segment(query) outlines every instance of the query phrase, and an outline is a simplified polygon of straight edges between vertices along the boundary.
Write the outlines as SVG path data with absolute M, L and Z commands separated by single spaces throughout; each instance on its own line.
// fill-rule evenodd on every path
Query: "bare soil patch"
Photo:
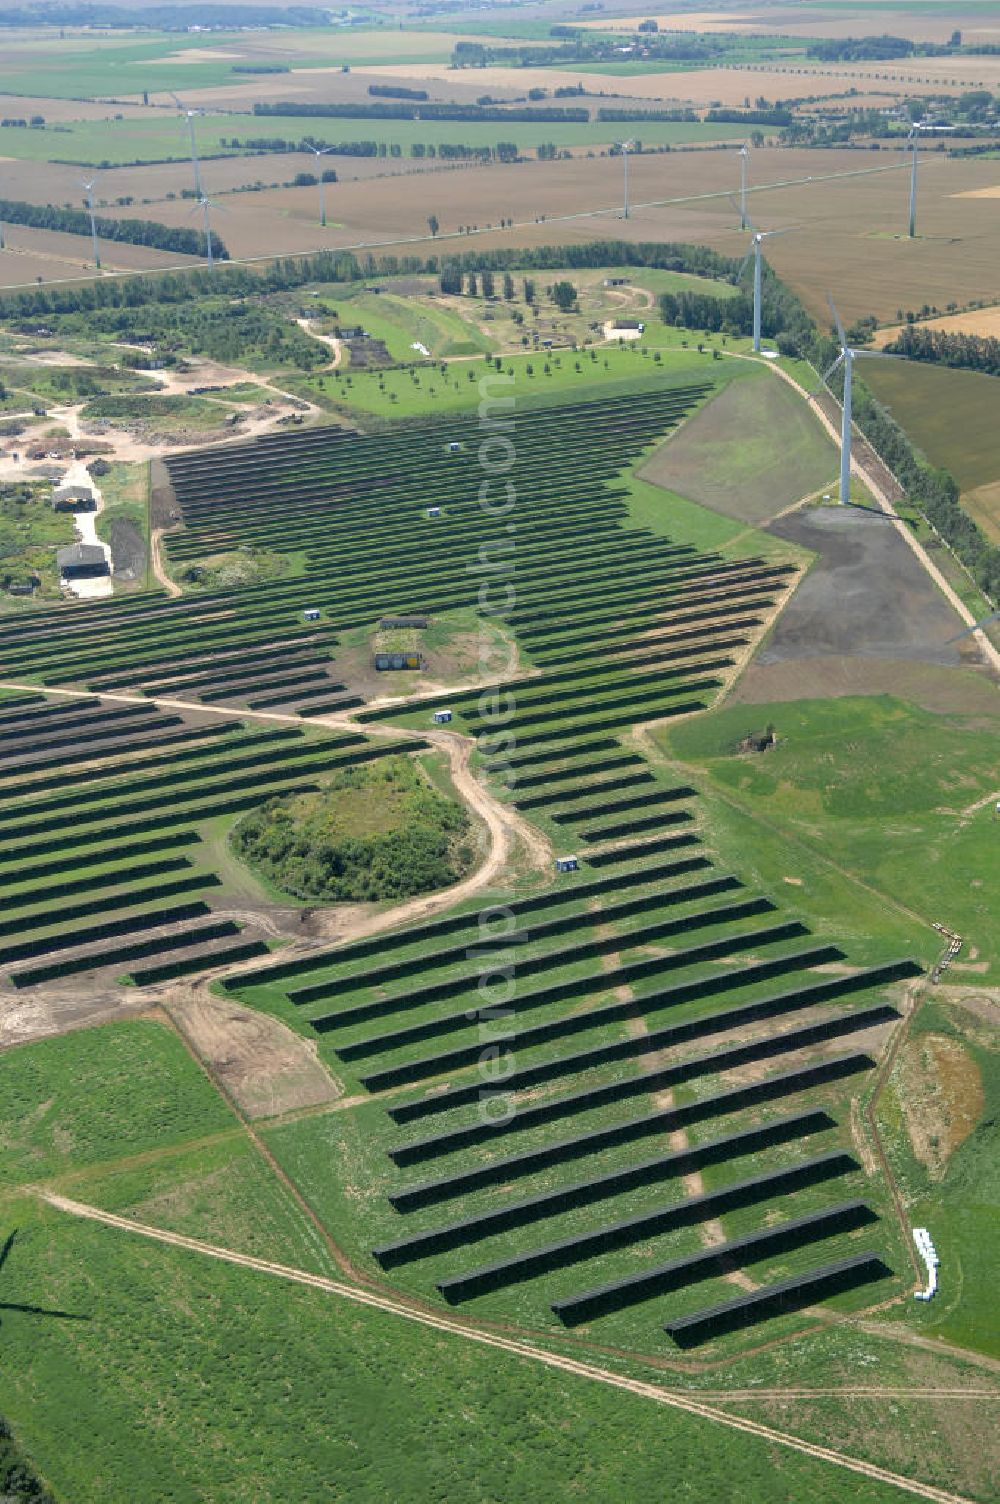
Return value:
M 134 522 L 126 518 L 116 518 L 111 522 L 109 543 L 111 548 L 113 572 L 117 581 L 134 582 L 141 580 L 145 576 L 146 560 L 145 543 L 141 532 Z
M 975 1060 L 959 1041 L 944 1035 L 927 1034 L 909 1041 L 902 1051 L 897 1068 L 897 1091 L 903 1110 L 908 1135 L 915 1155 L 927 1167 L 933 1179 L 940 1179 L 952 1154 L 975 1127 L 983 1110 L 984 1098 L 981 1076 Z
M 278 1020 L 225 999 L 219 999 L 193 984 L 183 986 L 172 985 L 163 1007 L 200 1057 L 249 1119 L 272 1117 L 296 1109 L 334 1102 L 342 1095 L 342 1088 L 321 1063 L 311 1043 L 293 1033 Z
M 847 696 L 892 694 L 940 714 L 995 714 L 997 702 L 996 688 L 982 671 L 968 669 L 961 671 L 934 665 L 894 660 L 831 655 L 773 662 L 751 664 L 735 685 L 730 698 L 732 703 L 765 704 L 808 698 L 834 698 Z
M 148 1009 L 148 999 L 141 998 L 134 990 L 124 989 L 112 982 L 103 985 L 92 979 L 65 979 L 25 993 L 17 993 L 6 987 L 0 995 L 0 1050 L 78 1029 L 141 1014 Z

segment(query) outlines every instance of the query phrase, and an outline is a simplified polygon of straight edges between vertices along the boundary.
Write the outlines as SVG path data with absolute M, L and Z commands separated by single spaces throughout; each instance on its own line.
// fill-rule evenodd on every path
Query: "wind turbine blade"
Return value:
M 828 302 L 831 309 L 842 348 L 847 349 L 847 339 L 841 319 L 833 300 L 832 295 L 828 294 Z
M 831 376 L 845 359 L 844 353 L 842 351 L 834 361 L 820 377 L 821 384 L 825 384 Z
M 755 236 L 758 231 L 749 214 L 744 214 L 743 209 L 740 208 L 740 201 L 735 194 L 725 194 L 729 201 L 745 225 L 747 230 L 753 230 Z
M 994 621 L 1000 619 L 1000 609 L 985 617 L 952 638 L 947 640 L 946 645 L 950 645 L 967 637 L 980 630 Z
M 740 282 L 747 267 L 753 258 L 753 251 L 751 250 L 745 256 L 741 264 L 737 274 L 736 281 Z
M 784 227 L 764 232 L 759 232 L 762 239 L 770 238 L 788 233 L 792 233 L 799 229 L 799 226 L 792 226 L 788 227 Z

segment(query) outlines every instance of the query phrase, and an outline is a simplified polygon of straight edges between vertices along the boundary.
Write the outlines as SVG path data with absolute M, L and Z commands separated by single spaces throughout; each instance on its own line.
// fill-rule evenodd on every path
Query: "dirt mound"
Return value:
M 984 1098 L 981 1076 L 975 1060 L 959 1041 L 943 1035 L 926 1034 L 908 1042 L 899 1061 L 897 1090 L 903 1110 L 908 1135 L 915 1155 L 928 1169 L 933 1179 L 941 1179 L 952 1154 L 973 1130 L 983 1110 Z

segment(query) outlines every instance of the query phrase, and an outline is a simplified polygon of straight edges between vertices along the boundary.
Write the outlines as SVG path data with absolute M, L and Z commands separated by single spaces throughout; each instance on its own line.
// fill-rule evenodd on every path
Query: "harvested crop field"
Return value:
M 0 254 L 0 287 L 33 286 L 38 280 L 52 281 L 94 276 L 90 237 L 25 226 L 4 224 L 5 249 Z M 194 265 L 195 259 L 186 255 L 130 244 L 102 241 L 100 246 L 102 265 L 106 271 L 131 271 Z
M 428 246 L 428 215 L 438 218 L 440 252 L 624 238 L 703 242 L 734 256 L 746 248 L 729 200 L 739 174 L 733 150 L 723 146 L 634 155 L 630 165 L 632 211 L 628 222 L 621 221 L 621 162 L 605 154 L 564 160 L 389 173 L 389 159 L 330 157 L 341 177 L 329 195 L 331 222 L 325 230 L 319 227 L 316 188 L 274 188 L 226 199 L 226 219 L 217 226 L 233 256 L 253 257 L 337 248 Z M 992 199 L 954 196 L 996 183 L 996 164 L 984 159 L 953 160 L 929 151 L 921 175 L 920 234 L 913 242 L 904 239 L 909 167 L 905 151 L 771 149 L 753 152 L 750 176 L 754 219 L 765 229 L 794 226 L 797 231 L 768 243 L 768 259 L 821 321 L 827 320 L 826 291 L 831 290 L 846 320 L 873 312 L 881 321 L 896 320 L 898 309 L 995 297 L 993 241 L 996 207 Z M 170 225 L 190 227 L 189 201 L 163 199 L 189 185 L 190 165 L 179 163 L 109 171 L 102 196 L 154 197 L 149 216 Z M 206 182 L 212 190 L 291 178 L 302 160 L 286 157 L 213 160 L 206 165 Z M 72 169 L 11 163 L 25 196 L 59 203 L 72 195 Z M 312 122 L 327 139 L 343 138 L 345 121 Z M 860 256 L 867 270 L 863 284 L 850 272 Z M 144 211 L 137 204 L 107 211 L 125 217 Z M 532 145 L 548 130 L 525 127 Z M 396 160 L 401 169 L 414 165 L 405 156 Z M 136 253 L 115 247 L 116 258 Z M 461 126 L 463 136 L 483 125 Z
M 810 410 L 786 383 L 761 371 L 750 378 L 730 383 L 657 449 L 640 471 L 641 477 L 713 510 L 755 526 L 766 522 L 832 480 L 838 464 L 835 448 Z M 735 431 L 746 436 L 738 446 L 729 442 Z
M 1000 337 L 1000 305 L 992 305 L 921 321 L 918 328 L 939 332 L 978 336 L 983 338 Z M 873 345 L 880 349 L 893 342 L 906 326 L 890 325 L 875 331 Z M 1000 186 L 994 195 L 1000 199 Z
M 766 14 L 713 10 L 666 13 L 656 8 L 630 16 L 576 21 L 574 25 L 603 31 L 634 30 L 643 19 L 656 19 L 660 28 L 678 32 L 750 34 L 761 37 L 780 36 L 839 39 L 858 35 L 861 26 L 855 5 L 842 17 L 837 6 L 787 4 L 768 6 Z M 959 4 L 942 7 L 940 14 L 920 6 L 909 11 L 893 3 L 882 7 L 875 3 L 865 7 L 863 30 L 870 35 L 886 33 L 911 39 L 946 42 L 955 27 L 961 27 L 965 41 L 993 39 L 993 27 L 982 27 L 985 11 Z
M 689 104 L 699 108 L 719 104 L 729 107 L 743 107 L 747 96 L 763 95 L 774 102 L 801 98 L 804 93 L 840 97 L 853 88 L 859 92 L 853 103 L 868 103 L 869 89 L 881 97 L 897 98 L 931 92 L 941 80 L 919 68 L 895 71 L 895 60 L 889 69 L 870 64 L 780 67 L 767 62 L 687 71 L 601 71 L 601 64 L 586 65 L 578 69 L 532 68 L 531 85 L 553 90 L 586 81 L 586 87 L 601 95 L 627 95 L 643 104 L 664 101 L 670 104 Z M 420 86 L 441 85 L 454 76 L 447 63 L 411 63 L 382 65 L 368 70 L 384 79 Z M 480 87 L 491 93 L 524 89 L 524 70 L 506 66 L 490 66 L 474 71 Z M 970 58 L 970 77 L 989 79 L 997 77 L 996 58 Z
M 437 242 L 446 250 L 463 225 L 479 226 L 474 239 L 461 235 L 460 249 L 567 242 L 624 235 L 628 239 L 704 241 L 732 255 L 745 247 L 729 198 L 739 174 L 733 152 L 720 148 L 636 156 L 631 163 L 632 213 L 627 224 L 620 219 L 621 163 L 608 157 L 474 167 L 428 178 L 421 174 L 337 185 L 331 198 L 332 223 L 325 233 L 317 226 L 315 189 L 272 190 L 230 202 L 223 235 L 233 255 L 248 256 L 319 248 L 427 241 L 427 215 L 434 212 L 442 228 Z M 796 225 L 796 233 L 771 241 L 768 258 L 820 318 L 826 319 L 825 289 L 831 289 L 846 319 L 870 312 L 890 320 L 901 305 L 993 297 L 996 283 L 990 229 L 996 213 L 989 201 L 951 198 L 956 186 L 974 187 L 995 178 L 994 163 L 932 157 L 923 171 L 921 219 L 925 237 L 910 243 L 893 235 L 904 226 L 907 193 L 906 158 L 902 152 L 810 151 L 791 149 L 754 152 L 751 165 L 752 210 L 763 229 Z M 180 201 L 157 207 L 157 217 L 168 223 L 186 223 L 187 206 Z M 864 257 L 868 281 L 862 289 L 849 269 L 859 255 Z M 515 221 L 508 229 L 493 228 L 503 216 Z
M 163 207 L 177 200 L 177 208 L 191 210 L 191 200 L 179 202 L 179 195 L 192 187 L 192 167 L 189 159 L 106 169 L 101 174 L 95 202 L 102 214 L 163 220 Z M 204 181 L 213 196 L 226 195 L 245 189 L 254 193 L 251 202 L 258 202 L 258 183 L 278 189 L 306 168 L 303 153 L 269 153 L 260 155 L 211 157 L 200 165 Z M 79 200 L 81 168 L 66 164 L 11 160 L 4 164 L 4 190 L 8 197 L 34 203 L 75 203 Z M 407 173 L 462 171 L 462 166 L 410 159 L 337 157 L 333 163 L 340 181 L 389 177 Z M 116 208 L 118 198 L 133 198 L 133 204 Z M 226 221 L 221 221 L 218 229 L 226 241 Z M 318 214 L 316 188 L 311 195 Z M 331 185 L 331 195 L 339 190 L 337 185 Z

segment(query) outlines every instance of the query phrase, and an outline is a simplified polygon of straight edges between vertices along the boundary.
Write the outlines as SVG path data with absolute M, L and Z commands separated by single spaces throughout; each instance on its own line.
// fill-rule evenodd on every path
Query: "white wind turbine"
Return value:
M 749 262 L 753 257 L 754 265 L 753 294 L 753 352 L 760 353 L 761 348 L 762 261 L 762 244 L 765 239 L 788 232 L 795 227 L 788 227 L 765 232 L 759 231 L 748 218 L 745 226 L 752 231 L 750 246 L 737 274 L 737 282 L 741 279 Z
M 624 197 L 623 218 L 627 220 L 629 216 L 629 155 L 635 147 L 635 141 L 630 139 L 619 144 L 619 149 L 623 159 L 624 173 Z
M 210 213 L 210 209 L 220 207 L 208 198 L 206 194 L 202 191 L 198 205 L 202 209 L 204 231 L 206 246 L 206 259 L 210 269 L 214 267 L 214 257 Z M 192 213 L 197 212 L 195 208 Z
M 852 347 L 848 342 L 846 333 L 832 297 L 828 295 L 828 300 L 836 326 L 841 352 L 820 379 L 825 384 L 840 364 L 844 365 L 844 383 L 842 407 L 841 444 L 841 464 L 839 494 L 840 504 L 847 505 L 850 501 L 853 361 L 858 357 L 888 359 L 901 358 L 878 351 Z
M 740 164 L 740 201 L 739 205 L 740 217 L 740 230 L 747 230 L 749 223 L 747 212 L 748 172 L 749 156 L 749 146 L 745 141 L 739 150 Z
M 201 110 L 187 107 L 177 95 L 171 92 L 171 96 L 175 101 L 183 117 L 186 118 L 189 134 L 195 193 L 200 202 L 203 197 L 203 188 L 201 180 L 200 165 L 198 157 L 194 124 L 196 117 L 205 113 Z
M 332 150 L 332 146 L 319 148 L 305 141 L 302 145 L 315 156 L 319 183 L 320 215 L 320 223 L 323 228 L 327 225 L 325 186 L 322 168 L 319 159 Z
M 89 215 L 90 221 L 95 268 L 100 270 L 101 266 L 92 191 L 95 185 L 95 179 L 88 182 L 82 182 L 81 186 L 84 190 L 86 196 L 85 200 Z
M 909 204 L 908 231 L 908 238 L 915 239 L 916 227 L 917 186 L 919 137 L 923 125 L 923 121 L 913 121 L 907 140 L 911 144 L 912 152 Z

